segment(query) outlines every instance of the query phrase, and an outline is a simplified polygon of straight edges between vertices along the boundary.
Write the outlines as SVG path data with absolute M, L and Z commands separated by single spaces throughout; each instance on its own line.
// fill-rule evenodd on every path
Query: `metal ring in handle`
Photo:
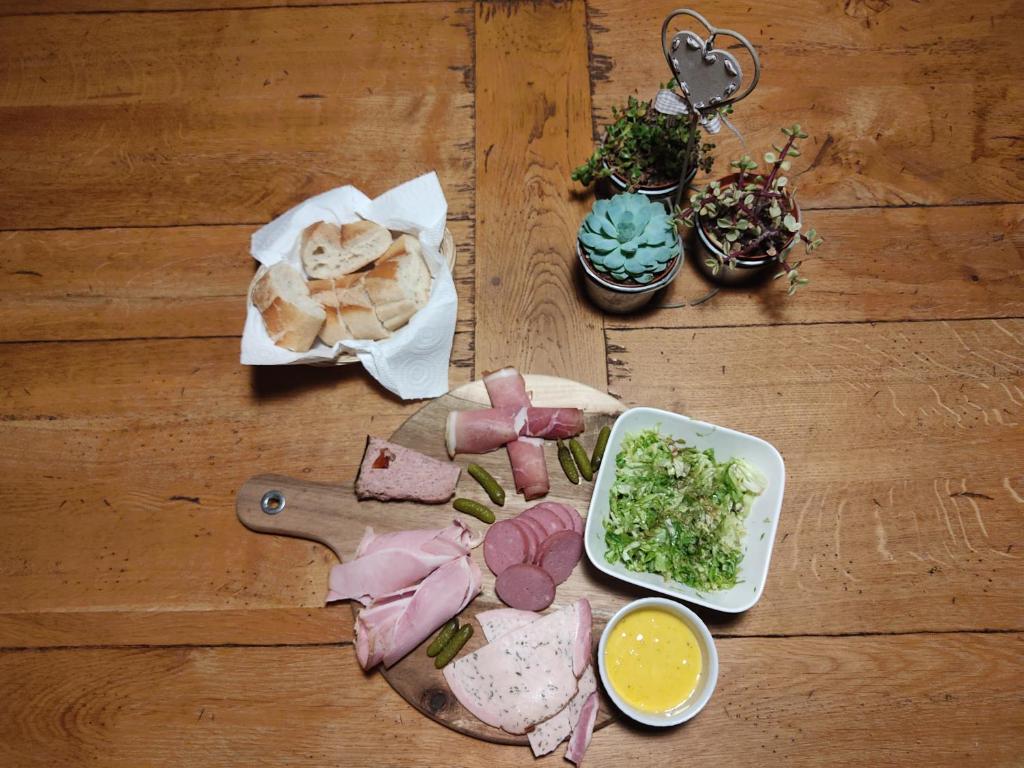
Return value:
M 697 12 L 690 9 L 676 9 L 669 14 L 662 23 L 661 37 L 664 55 L 670 70 L 675 75 L 670 48 L 667 37 L 667 32 L 672 21 L 679 16 L 688 16 L 695 19 L 703 25 L 709 32 L 708 43 L 712 46 L 717 35 L 722 35 L 734 38 L 747 50 L 752 59 L 754 67 L 751 83 L 740 93 L 724 99 L 714 106 L 719 107 L 734 103 L 746 97 L 758 83 L 760 75 L 760 63 L 756 50 L 746 37 L 730 29 L 718 28 L 713 25 L 703 16 Z M 692 107 L 687 97 L 688 105 Z
M 271 515 L 275 515 L 283 511 L 286 505 L 286 499 L 284 494 L 277 490 L 268 490 L 262 497 L 260 503 L 261 510 L 266 514 Z

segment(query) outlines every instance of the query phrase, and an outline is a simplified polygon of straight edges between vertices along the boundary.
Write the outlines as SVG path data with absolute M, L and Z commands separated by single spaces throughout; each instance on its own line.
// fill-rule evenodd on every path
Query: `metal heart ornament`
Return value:
M 689 9 L 673 11 L 665 20 L 662 29 L 662 43 L 666 59 L 686 99 L 698 110 L 719 107 L 740 100 L 751 92 L 759 79 L 760 67 L 756 52 L 751 44 L 742 36 L 732 30 L 716 28 L 701 15 Z M 748 51 L 754 64 L 754 75 L 748 86 L 741 91 L 743 79 L 742 67 L 734 55 L 727 51 L 715 48 L 715 40 L 718 35 L 734 38 Z M 671 21 L 679 16 L 691 16 L 708 29 L 707 40 L 692 31 L 679 31 L 669 41 L 666 37 Z

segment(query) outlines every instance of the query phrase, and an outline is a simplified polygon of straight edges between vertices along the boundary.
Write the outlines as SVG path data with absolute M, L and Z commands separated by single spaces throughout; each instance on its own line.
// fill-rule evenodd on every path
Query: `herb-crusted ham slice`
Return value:
M 590 743 L 599 709 L 599 700 L 596 690 L 588 696 L 582 707 L 578 721 L 573 729 L 572 736 L 565 754 L 566 759 L 578 765 L 582 762 L 583 757 Z
M 564 708 L 551 718 L 537 725 L 528 735 L 529 740 L 534 756 L 539 757 L 552 751 L 574 732 L 586 701 L 598 688 L 592 664 L 584 672 L 580 679 L 577 693 Z
M 502 635 L 482 648 L 457 660 L 445 668 L 444 676 L 454 695 L 468 710 L 485 723 L 514 734 L 524 734 L 530 727 L 549 719 L 565 707 L 577 693 L 579 678 L 590 663 L 591 643 L 591 612 L 588 600 L 582 600 Z
M 476 620 L 480 625 L 488 642 L 492 642 L 499 637 L 507 633 L 521 628 L 539 619 L 541 615 L 535 612 L 509 608 L 500 608 L 481 612 L 476 615 Z
M 355 558 L 333 567 L 330 572 L 327 602 L 346 599 L 357 599 L 366 604 L 373 599 L 413 585 L 442 565 L 469 552 L 480 541 L 462 521 L 454 520 L 447 528 L 414 530 L 376 535 L 369 526 L 356 550 Z
M 358 660 L 363 669 L 370 669 L 382 662 L 389 668 L 414 649 L 447 621 L 463 610 L 480 591 L 482 578 L 479 567 L 466 555 L 450 561 L 438 568 L 418 585 L 380 598 L 359 613 L 355 626 L 355 646 Z

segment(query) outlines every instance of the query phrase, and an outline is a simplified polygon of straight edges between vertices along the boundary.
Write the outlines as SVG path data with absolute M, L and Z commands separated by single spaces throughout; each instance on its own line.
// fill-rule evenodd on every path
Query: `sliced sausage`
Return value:
M 533 531 L 537 541 L 537 546 L 538 554 L 541 545 L 548 535 L 547 530 L 538 521 L 520 514 L 515 519 L 523 526 L 528 528 Z
M 508 520 L 502 520 L 490 526 L 485 537 L 483 545 L 485 562 L 495 575 L 499 575 L 509 567 L 526 561 L 528 553 L 528 546 L 525 535 L 519 527 L 513 524 Z
M 520 517 L 507 520 L 512 524 L 518 527 L 521 533 L 523 534 L 527 544 L 527 551 L 526 556 L 523 562 L 533 563 L 539 554 L 540 547 L 543 541 L 532 528 L 527 525 Z
M 523 512 L 522 515 L 539 522 L 549 536 L 557 532 L 566 529 L 560 516 L 550 509 L 538 505 Z
M 581 558 L 583 547 L 583 537 L 575 531 L 561 531 L 550 536 L 542 546 L 536 562 L 545 571 L 549 574 L 555 584 L 560 584 L 568 578 Z
M 563 526 L 565 530 L 575 530 L 575 525 L 573 518 L 577 516 L 575 511 L 571 506 L 556 502 L 546 502 L 546 506 L 558 515 L 563 520 Z
M 555 594 L 555 584 L 550 575 L 542 568 L 529 564 L 517 564 L 507 568 L 496 578 L 495 589 L 498 597 L 510 607 L 530 611 L 539 611 L 548 607 L 553 601 Z

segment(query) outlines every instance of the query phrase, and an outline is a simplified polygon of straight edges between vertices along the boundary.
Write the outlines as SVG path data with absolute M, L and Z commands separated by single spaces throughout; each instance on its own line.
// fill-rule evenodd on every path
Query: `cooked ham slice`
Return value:
M 521 374 L 515 368 L 507 367 L 485 375 L 483 381 L 493 407 L 525 407 L 530 405 L 530 400 L 526 390 L 525 381 Z
M 585 430 L 584 414 L 582 410 L 577 408 L 540 408 L 530 407 L 525 409 L 519 418 L 524 422 L 520 431 L 520 435 L 550 439 L 566 439 L 579 434 Z
M 591 740 L 599 709 L 599 700 L 596 690 L 589 695 L 583 706 L 578 721 L 574 727 L 570 741 L 565 754 L 565 758 L 579 766 L 582 760 Z
M 512 408 L 493 408 L 467 411 L 453 411 L 449 413 L 446 425 L 445 441 L 449 455 L 454 456 L 458 453 L 480 454 L 495 450 L 516 439 L 523 425 L 521 419 L 525 418 L 525 414 L 520 415 L 520 409 Z
M 591 649 L 591 612 L 588 600 L 582 599 L 573 604 L 500 636 L 480 649 L 457 660 L 444 669 L 444 676 L 457 700 L 483 722 L 514 734 L 524 734 L 530 727 L 549 719 L 565 707 L 575 695 L 579 685 L 578 680 L 590 663 Z
M 447 528 L 404 531 L 377 535 L 368 526 L 357 549 L 355 558 L 331 568 L 329 579 L 329 589 L 326 602 L 347 599 L 356 599 L 366 604 L 373 599 L 413 585 L 442 565 L 469 552 L 480 541 L 463 522 L 455 520 Z
M 418 585 L 380 598 L 359 613 L 355 626 L 355 644 L 358 662 L 365 669 L 370 669 L 382 662 L 387 667 L 391 667 L 419 645 L 448 620 L 462 611 L 481 590 L 482 575 L 478 566 L 466 555 L 450 561 L 438 568 Z
M 509 443 L 507 447 L 515 486 L 517 491 L 523 494 L 527 501 L 544 496 L 548 493 L 550 486 L 549 477 L 544 454 L 543 441 L 538 438 L 524 437 Z
M 551 718 L 537 725 L 528 735 L 531 748 L 536 758 L 549 753 L 574 733 L 585 703 L 598 687 L 592 664 L 584 672 L 580 679 L 577 693 L 564 708 Z

